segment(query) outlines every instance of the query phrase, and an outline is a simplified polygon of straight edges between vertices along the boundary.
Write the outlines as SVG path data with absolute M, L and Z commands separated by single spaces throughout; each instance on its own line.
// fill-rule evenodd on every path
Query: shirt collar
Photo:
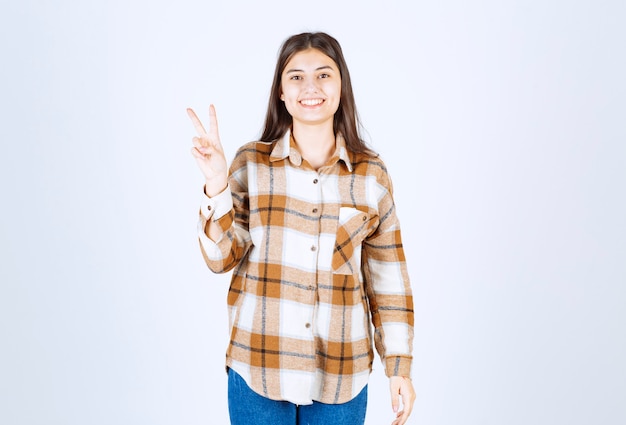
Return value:
M 302 163 L 302 155 L 298 150 L 290 130 L 288 130 L 282 138 L 278 139 L 270 155 L 270 162 L 281 160 L 288 158 L 292 164 L 299 167 Z M 342 160 L 349 172 L 353 172 L 352 164 L 350 160 L 344 138 L 341 134 L 337 134 L 336 139 L 336 148 L 329 162 L 334 163 Z

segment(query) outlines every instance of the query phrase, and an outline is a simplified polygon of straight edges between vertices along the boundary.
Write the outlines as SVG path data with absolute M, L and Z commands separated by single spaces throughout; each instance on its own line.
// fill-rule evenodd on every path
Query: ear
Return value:
M 280 98 L 283 102 L 285 100 L 284 95 L 282 92 L 280 95 Z

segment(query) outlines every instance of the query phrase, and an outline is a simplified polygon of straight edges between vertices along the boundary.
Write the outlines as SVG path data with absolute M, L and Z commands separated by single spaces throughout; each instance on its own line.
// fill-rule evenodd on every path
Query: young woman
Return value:
M 287 38 L 279 52 L 262 138 L 239 148 L 229 168 L 219 138 L 215 107 L 209 106 L 209 132 L 205 129 L 193 110 L 187 111 L 199 135 L 193 138 L 192 152 L 206 180 L 198 225 L 200 245 L 206 263 L 214 273 L 233 272 L 228 298 L 231 337 L 227 352 L 229 414 L 232 424 L 334 424 L 355 425 L 364 423 L 367 398 L 367 384 L 373 361 L 374 343 L 390 380 L 392 407 L 396 415 L 393 425 L 405 424 L 416 398 L 410 378 L 413 330 L 413 303 L 390 181 L 384 162 L 362 142 L 348 68 L 337 40 L 324 33 L 304 33 Z

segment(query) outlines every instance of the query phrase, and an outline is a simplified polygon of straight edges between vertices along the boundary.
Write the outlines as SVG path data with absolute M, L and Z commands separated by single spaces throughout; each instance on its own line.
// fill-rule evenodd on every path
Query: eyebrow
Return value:
M 315 71 L 323 70 L 327 69 L 334 70 L 330 65 L 324 65 L 326 66 L 322 66 L 315 69 Z M 287 74 L 295 72 L 304 72 L 304 70 L 300 69 L 291 69 L 285 72 Z

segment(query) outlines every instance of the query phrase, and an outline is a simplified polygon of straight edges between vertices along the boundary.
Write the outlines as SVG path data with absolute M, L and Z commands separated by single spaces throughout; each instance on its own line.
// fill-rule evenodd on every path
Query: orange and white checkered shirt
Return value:
M 336 151 L 328 164 L 316 171 L 303 160 L 289 132 L 275 143 L 253 142 L 240 147 L 231 165 L 228 189 L 213 198 L 203 197 L 198 227 L 200 244 L 204 258 L 212 272 L 221 273 L 234 269 L 228 297 L 230 333 L 231 337 L 226 356 L 226 365 L 236 371 L 256 393 L 275 400 L 286 400 L 296 404 L 311 404 L 313 400 L 325 403 L 344 403 L 355 397 L 366 385 L 372 368 L 374 343 L 389 376 L 410 376 L 414 316 L 412 295 L 392 193 L 391 182 L 382 159 L 364 154 L 349 153 L 341 136 L 336 137 Z M 216 222 L 225 232 L 217 242 L 210 241 L 205 232 L 208 219 Z

